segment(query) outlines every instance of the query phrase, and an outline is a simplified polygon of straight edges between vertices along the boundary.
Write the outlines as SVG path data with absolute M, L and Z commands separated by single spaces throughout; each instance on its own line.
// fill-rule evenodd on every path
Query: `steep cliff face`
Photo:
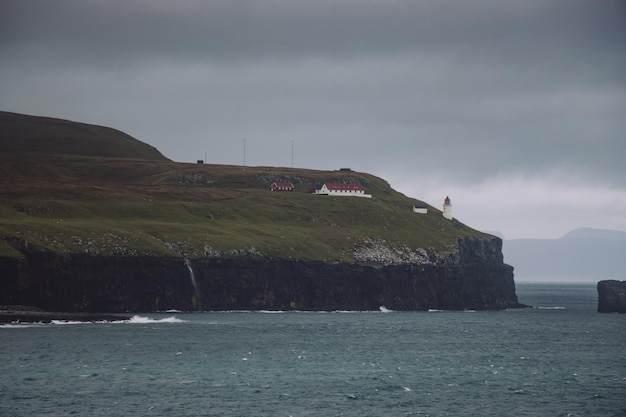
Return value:
M 467 264 L 476 263 L 490 263 L 499 264 L 503 263 L 502 244 L 502 239 L 495 237 L 487 238 L 467 237 L 458 240 L 459 263 Z
M 0 297 L 0 304 L 21 304 L 32 305 L 51 311 L 117 312 L 134 311 L 149 311 L 160 310 L 160 301 L 169 308 L 192 309 L 193 288 L 189 284 L 188 272 L 180 258 L 134 257 L 105 257 L 85 255 L 73 255 L 65 256 L 43 252 L 28 252 L 25 259 L 4 259 L 0 264 L 0 285 L 2 289 Z
M 27 304 L 58 311 L 110 312 L 180 310 L 289 310 L 377 310 L 381 306 L 394 310 L 462 309 L 491 310 L 520 307 L 517 301 L 512 267 L 502 263 L 501 240 L 494 239 L 460 239 L 458 251 L 439 262 L 411 263 L 335 263 L 246 258 L 207 258 L 188 260 L 176 257 L 104 257 L 85 255 L 62 256 L 43 252 L 29 252 L 23 260 L 5 258 L 0 261 L 1 287 L 0 304 Z
M 248 309 L 353 310 L 378 310 L 381 305 L 391 310 L 466 309 L 500 309 L 517 306 L 513 283 L 512 269 L 504 265 L 491 265 L 455 266 L 410 265 L 377 267 L 352 264 L 340 264 L 289 262 L 254 262 L 236 266 L 226 261 L 202 261 L 194 264 L 204 308 L 223 310 L 242 308 Z

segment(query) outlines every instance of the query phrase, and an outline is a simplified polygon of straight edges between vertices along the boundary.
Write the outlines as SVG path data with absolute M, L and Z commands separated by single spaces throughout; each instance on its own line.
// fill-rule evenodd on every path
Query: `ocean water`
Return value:
M 314 313 L 306 312 L 257 312 L 141 314 L 124 323 L 16 325 L 0 326 L 0 417 L 11 416 L 359 416 L 626 416 L 626 315 L 596 313 L 597 296 L 594 284 L 520 284 L 516 285 L 519 300 L 536 308 L 495 312 L 395 312 L 391 311 Z

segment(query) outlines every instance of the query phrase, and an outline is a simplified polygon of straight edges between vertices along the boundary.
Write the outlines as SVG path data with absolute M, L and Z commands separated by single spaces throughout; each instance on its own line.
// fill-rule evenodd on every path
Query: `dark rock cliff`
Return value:
M 1 287 L 0 304 L 28 304 L 55 311 L 111 312 L 181 310 L 362 310 L 377 310 L 381 306 L 394 310 L 462 309 L 491 310 L 520 307 L 517 301 L 512 267 L 502 263 L 501 240 L 495 239 L 462 239 L 454 261 L 443 264 L 404 264 L 382 265 L 315 262 L 244 258 L 240 259 L 212 258 L 185 260 L 179 257 L 105 257 L 77 254 L 66 256 L 43 252 L 25 252 L 25 258 L 20 259 L 0 258 Z
M 608 280 L 599 281 L 597 285 L 598 297 L 598 312 L 603 313 L 626 313 L 626 281 Z

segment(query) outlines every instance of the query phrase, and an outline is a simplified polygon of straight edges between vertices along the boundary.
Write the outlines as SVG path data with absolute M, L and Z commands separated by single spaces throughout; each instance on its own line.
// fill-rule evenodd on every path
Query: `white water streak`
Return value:
M 200 295 L 195 277 L 195 275 L 190 260 L 186 258 L 184 258 L 185 264 L 189 272 L 191 281 L 195 294 L 197 305 L 198 310 L 203 311 Z

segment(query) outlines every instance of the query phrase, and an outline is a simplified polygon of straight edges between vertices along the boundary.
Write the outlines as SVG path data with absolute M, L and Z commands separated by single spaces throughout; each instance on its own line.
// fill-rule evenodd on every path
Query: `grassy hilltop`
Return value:
M 383 179 L 365 173 L 284 168 L 189 164 L 172 162 L 152 147 L 114 129 L 54 119 L 0 112 L 0 257 L 20 257 L 24 248 L 46 250 L 61 254 L 90 253 L 95 255 L 162 256 L 261 256 L 274 258 L 352 262 L 360 248 L 384 245 L 388 249 L 421 249 L 444 251 L 455 248 L 458 237 L 485 235 L 458 222 L 445 220 L 438 209 L 428 206 L 428 215 L 416 214 L 411 210 L 414 205 L 427 205 L 393 190 Z M 309 193 L 312 184 L 325 182 L 361 183 L 373 198 L 315 196 Z M 295 186 L 294 192 L 269 192 L 269 186 L 276 181 L 292 181 Z

